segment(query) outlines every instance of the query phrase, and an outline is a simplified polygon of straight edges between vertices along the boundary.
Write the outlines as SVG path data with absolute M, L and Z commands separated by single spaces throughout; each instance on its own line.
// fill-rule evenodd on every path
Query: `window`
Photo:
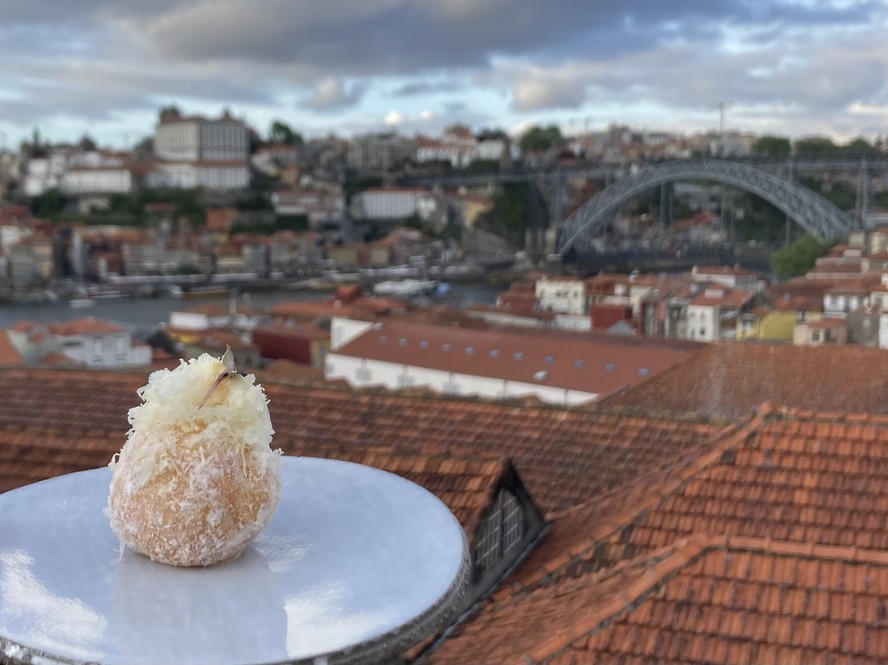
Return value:
M 489 569 L 505 557 L 511 558 L 516 555 L 525 534 L 526 527 L 524 509 L 512 492 L 506 489 L 501 489 L 498 494 L 489 514 L 482 525 L 475 548 L 475 563 L 482 570 Z

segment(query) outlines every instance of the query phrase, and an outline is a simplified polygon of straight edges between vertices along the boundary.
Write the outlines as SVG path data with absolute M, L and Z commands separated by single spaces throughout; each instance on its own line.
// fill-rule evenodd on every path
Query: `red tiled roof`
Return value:
M 630 347 L 610 338 L 569 335 L 560 336 L 555 346 L 547 332 L 538 333 L 528 330 L 517 333 L 494 330 L 472 330 L 399 321 L 386 321 L 337 349 L 335 353 L 341 355 L 510 381 L 596 393 L 600 398 L 642 382 L 687 358 L 697 351 L 657 345 L 639 345 Z
M 768 540 L 732 537 L 696 537 L 679 542 L 655 554 L 619 568 L 577 578 L 554 593 L 546 589 L 496 605 L 457 631 L 426 662 L 432 665 L 472 663 L 570 665 L 585 663 L 881 663 L 888 659 L 884 594 L 888 591 L 888 558 L 882 553 L 781 543 Z
M 325 384 L 324 369 L 302 363 L 298 363 L 284 359 L 277 359 L 270 363 L 257 373 L 260 379 L 263 382 L 268 375 L 269 380 L 280 379 L 293 379 L 301 381 Z
M 738 265 L 734 266 L 720 265 L 702 265 L 693 267 L 693 273 L 697 275 L 721 275 L 744 276 L 758 276 L 757 272 Z
M 607 404 L 649 408 L 729 418 L 735 418 L 748 413 L 765 400 L 795 408 L 848 412 L 888 413 L 888 351 L 857 346 L 801 347 L 786 345 L 725 342 L 709 346 L 670 369 L 642 384 L 608 400 Z
M 423 395 L 379 393 L 295 385 L 268 378 L 264 383 L 275 428 L 275 445 L 293 451 L 309 446 L 359 450 L 384 446 L 415 453 L 430 446 L 457 453 L 511 458 L 532 497 L 544 511 L 561 510 L 625 483 L 648 469 L 657 468 L 715 432 L 713 423 L 604 410 L 530 406 Z M 61 428 L 74 437 L 92 438 L 105 433 L 121 443 L 128 429 L 127 410 L 140 402 L 135 390 L 146 383 L 145 373 L 103 371 L 0 368 L 0 425 Z
M 883 529 L 888 513 L 888 417 L 797 412 L 764 405 L 754 417 L 676 459 L 665 471 L 654 471 L 624 487 L 555 516 L 551 530 L 540 545 L 481 610 L 432 654 L 431 663 L 482 662 L 500 663 L 549 662 L 680 662 L 667 646 L 679 637 L 686 648 L 681 662 L 784 662 L 779 658 L 729 660 L 720 652 L 741 638 L 752 650 L 801 648 L 813 650 L 798 662 L 824 662 L 824 654 L 843 649 L 861 662 L 884 662 L 888 645 L 869 640 L 851 645 L 833 637 L 855 629 L 854 622 L 864 615 L 863 625 L 874 621 L 867 611 L 888 589 L 888 533 Z M 882 606 L 877 622 L 888 622 L 888 611 Z M 821 623 L 805 629 L 813 618 Z M 775 621 L 783 627 L 770 633 Z M 621 625 L 633 632 L 631 640 Z
M 7 331 L 0 329 L 0 365 L 23 365 L 23 360 L 18 350 L 9 338 Z
M 503 458 L 480 455 L 462 456 L 442 452 L 430 447 L 411 452 L 385 448 L 344 448 L 301 442 L 298 446 L 287 445 L 283 446 L 284 453 L 341 459 L 382 469 L 404 477 L 423 486 L 444 501 L 459 520 L 470 538 L 475 534 L 497 484 L 509 465 Z M 70 432 L 61 428 L 0 425 L 0 492 L 62 474 L 104 466 L 123 445 L 125 434 Z
M 845 319 L 831 318 L 823 318 L 806 323 L 809 329 L 820 329 L 843 328 L 847 325 Z
M 700 306 L 732 308 L 736 309 L 740 307 L 752 298 L 754 294 L 751 292 L 739 289 L 729 289 L 707 288 L 702 291 L 689 302 L 694 306 Z

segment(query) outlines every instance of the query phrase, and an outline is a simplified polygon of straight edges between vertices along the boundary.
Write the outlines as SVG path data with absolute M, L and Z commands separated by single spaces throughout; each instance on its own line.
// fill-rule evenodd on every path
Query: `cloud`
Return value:
M 434 108 L 437 121 L 482 117 L 499 125 L 513 125 L 529 112 L 569 113 L 579 108 L 616 118 L 650 112 L 667 122 L 713 114 L 718 101 L 733 101 L 730 118 L 761 123 L 769 111 L 780 122 L 822 127 L 829 122 L 873 125 L 872 116 L 846 112 L 853 103 L 875 106 L 888 104 L 886 54 L 882 44 L 888 9 L 880 0 L 624 0 L 618 3 L 574 0 L 326 0 L 322 2 L 279 0 L 0 0 L 0 47 L 6 65 L 0 76 L 0 123 L 34 124 L 48 117 L 70 117 L 73 122 L 101 121 L 132 110 L 151 111 L 168 102 L 252 108 L 271 117 L 283 107 L 303 113 L 304 122 L 316 122 L 306 111 L 325 111 L 324 120 L 376 124 L 396 97 L 399 110 L 414 120 L 421 109 Z
M 586 100 L 586 92 L 584 83 L 573 76 L 552 76 L 540 71 L 533 71 L 528 75 L 515 80 L 512 84 L 511 90 L 513 107 L 520 111 L 532 111 L 552 109 L 575 109 L 581 107 Z
M 397 110 L 392 110 L 385 114 L 383 118 L 383 123 L 388 126 L 397 126 L 402 124 L 406 121 L 406 116 L 401 112 Z
M 317 111 L 343 109 L 353 106 L 359 102 L 365 91 L 365 86 L 358 84 L 346 85 L 337 79 L 327 78 L 316 83 L 310 96 L 301 104 L 305 108 Z
M 405 97 L 422 96 L 441 93 L 448 93 L 457 92 L 463 90 L 465 86 L 459 82 L 450 80 L 434 81 L 435 82 L 419 80 L 402 84 L 393 90 L 391 94 L 395 97 Z

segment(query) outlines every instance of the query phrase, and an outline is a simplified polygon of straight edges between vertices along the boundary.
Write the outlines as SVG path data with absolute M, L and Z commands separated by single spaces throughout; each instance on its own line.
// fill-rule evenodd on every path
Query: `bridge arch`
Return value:
M 558 251 L 562 255 L 572 248 L 590 241 L 594 233 L 626 204 L 647 190 L 666 183 L 690 179 L 716 181 L 743 189 L 768 201 L 781 210 L 808 232 L 822 241 L 846 235 L 858 226 L 853 218 L 830 202 L 806 187 L 750 165 L 724 160 L 679 160 L 651 166 L 616 182 L 591 198 L 562 223 L 559 234 Z

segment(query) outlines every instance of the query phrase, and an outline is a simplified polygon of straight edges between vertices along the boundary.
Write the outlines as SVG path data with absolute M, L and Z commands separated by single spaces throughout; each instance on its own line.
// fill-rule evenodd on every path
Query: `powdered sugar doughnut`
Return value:
M 111 463 L 112 475 L 107 512 L 114 530 L 124 544 L 158 562 L 182 566 L 207 566 L 234 558 L 265 528 L 278 504 L 280 455 L 269 447 L 273 431 L 264 392 L 252 375 L 238 375 L 229 352 L 221 360 L 206 354 L 182 364 L 172 371 L 165 369 L 154 372 L 139 393 L 144 403 L 129 411 L 130 432 L 122 449 Z

